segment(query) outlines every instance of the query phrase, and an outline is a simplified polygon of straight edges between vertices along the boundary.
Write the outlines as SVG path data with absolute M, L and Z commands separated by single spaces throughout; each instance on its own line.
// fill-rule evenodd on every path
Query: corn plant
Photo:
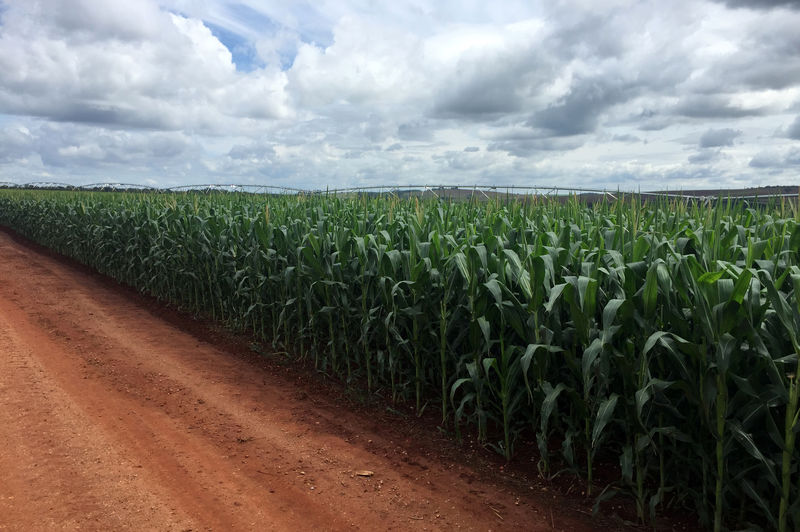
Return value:
M 706 203 L 679 199 L 646 201 L 632 194 L 587 205 L 578 198 L 499 198 L 483 202 L 358 195 L 347 197 L 323 195 L 161 194 L 0 190 L 0 223 L 129 285 L 190 312 L 213 318 L 314 366 L 332 377 L 396 403 L 407 403 L 420 415 L 428 408 L 438 408 L 445 427 L 474 430 L 478 441 L 512 459 L 521 444 L 537 446 L 541 474 L 551 476 L 567 470 L 584 477 L 587 492 L 599 502 L 617 493 L 631 497 L 643 522 L 665 507 L 692 509 L 707 528 L 745 527 L 786 531 L 800 527 L 800 393 L 797 372 L 800 343 L 800 211 L 794 199 L 762 206 L 724 199 Z M 597 464 L 620 463 L 618 478 L 596 478 Z

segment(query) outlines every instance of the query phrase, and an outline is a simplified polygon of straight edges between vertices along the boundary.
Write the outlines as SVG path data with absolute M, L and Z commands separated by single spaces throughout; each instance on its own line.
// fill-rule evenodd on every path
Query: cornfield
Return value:
M 538 446 L 540 472 L 547 477 L 568 469 L 585 479 L 587 494 L 600 501 L 622 493 L 633 499 L 642 522 L 666 508 L 690 508 L 708 528 L 747 527 L 785 531 L 800 529 L 800 466 L 797 365 L 800 354 L 800 211 L 789 199 L 766 207 L 749 207 L 741 202 L 644 201 L 636 196 L 589 205 L 545 200 L 472 202 L 332 196 L 258 196 L 243 194 L 136 194 L 0 190 L 0 223 L 124 283 L 193 312 L 208 315 L 313 362 L 318 369 L 396 401 L 409 401 L 420 414 L 427 407 L 440 411 L 442 422 L 457 431 L 473 430 L 479 440 L 511 459 L 522 444 Z M 595 482 L 596 464 L 613 464 L 618 477 Z

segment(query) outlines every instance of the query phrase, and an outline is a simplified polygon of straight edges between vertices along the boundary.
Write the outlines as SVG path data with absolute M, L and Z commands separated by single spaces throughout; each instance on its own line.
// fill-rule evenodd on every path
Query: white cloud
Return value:
M 82 0 L 73 7 L 70 2 L 49 2 L 38 10 L 16 9 L 16 3 L 4 14 L 3 26 L 7 29 L 0 37 L 0 69 L 7 73 L 0 82 L 0 110 L 11 114 L 35 116 L 55 121 L 86 123 L 110 127 L 170 130 L 199 130 L 219 134 L 233 127 L 230 119 L 244 115 L 258 118 L 287 116 L 288 112 L 284 72 L 260 72 L 246 80 L 235 71 L 230 51 L 217 40 L 202 22 L 166 12 L 147 2 L 93 2 Z
M 412 34 L 394 30 L 367 18 L 348 16 L 339 21 L 333 31 L 333 44 L 324 48 L 306 43 L 300 46 L 289 74 L 291 90 L 299 105 L 315 108 L 331 104 L 342 103 L 357 105 L 390 105 L 412 101 L 422 95 L 428 87 L 423 72 L 412 63 L 419 54 L 420 40 Z

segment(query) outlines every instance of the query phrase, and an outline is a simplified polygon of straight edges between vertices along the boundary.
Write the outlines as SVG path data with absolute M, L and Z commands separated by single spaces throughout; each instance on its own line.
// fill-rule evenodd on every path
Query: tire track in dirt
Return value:
M 564 509 L 553 509 L 551 500 L 524 486 L 472 482 L 482 476 L 463 464 L 442 463 L 414 453 L 414 440 L 402 440 L 339 406 L 310 396 L 315 391 L 299 388 L 282 375 L 270 372 L 172 325 L 91 274 L 35 251 L 0 231 L 0 435 L 6 444 L 0 451 L 0 464 L 5 474 L 0 479 L 0 529 L 34 529 L 273 530 L 405 530 L 592 529 L 591 519 Z M 376 472 L 371 478 L 355 475 L 361 468 Z
M 30 346 L 20 341 L 18 328 L 9 320 L 5 305 L 0 305 L 0 385 L 0 423 L 3 439 L 0 454 L 0 529 L 27 530 L 72 529 L 84 528 L 125 530 L 138 528 L 135 524 L 157 523 L 162 530 L 183 530 L 196 527 L 190 518 L 167 507 L 162 494 L 155 490 L 139 476 L 140 468 L 127 457 L 117 452 L 111 442 L 72 401 L 36 360 Z M 47 351 L 48 345 L 35 345 L 36 351 Z

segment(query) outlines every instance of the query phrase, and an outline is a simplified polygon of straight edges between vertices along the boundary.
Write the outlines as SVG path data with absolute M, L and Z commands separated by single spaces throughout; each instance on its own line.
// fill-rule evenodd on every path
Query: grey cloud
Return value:
M 722 118 L 739 118 L 751 116 L 760 116 L 766 114 L 767 110 L 763 108 L 748 109 L 739 107 L 732 105 L 729 98 L 719 95 L 692 95 L 682 99 L 674 109 L 674 113 L 678 115 L 693 118 L 715 119 Z
M 399 151 L 403 150 L 403 145 L 399 143 L 394 143 L 386 148 L 385 151 Z
M 639 125 L 637 129 L 641 131 L 659 131 L 663 130 L 672 125 L 675 122 L 666 118 L 662 117 L 662 118 L 647 120 L 643 122 Z
M 753 168 L 757 168 L 768 169 L 766 168 L 778 169 L 791 168 L 800 166 L 800 148 L 795 147 L 784 152 L 774 151 L 765 151 L 757 153 L 750 161 L 749 166 Z
M 800 140 L 800 115 L 798 115 L 790 126 L 786 129 L 786 136 L 791 139 Z
M 631 113 L 620 122 L 626 124 L 631 124 L 641 131 L 660 131 L 672 125 L 681 119 L 675 117 L 662 114 L 662 112 L 651 108 L 646 108 L 636 113 Z
M 749 166 L 755 168 L 766 168 L 782 166 L 782 158 L 778 153 L 772 152 L 760 152 L 750 159 Z
M 137 110 L 123 108 L 112 105 L 97 105 L 81 102 L 64 103 L 59 109 L 44 109 L 45 113 L 32 112 L 59 122 L 68 122 L 99 125 L 109 127 L 125 127 L 166 130 L 174 130 L 179 129 L 178 125 L 170 120 L 169 116 L 141 109 Z
M 125 132 L 74 125 L 51 125 L 42 126 L 35 134 L 38 152 L 44 165 L 65 168 L 73 168 L 121 165 L 154 168 L 161 168 L 166 164 L 180 165 L 191 148 L 191 142 L 183 133 L 160 132 Z
M 746 8 L 763 10 L 764 9 L 772 9 L 780 7 L 784 7 L 795 10 L 800 9 L 800 1 L 796 0 L 714 0 L 715 2 L 722 3 L 731 8 Z
M 274 147 L 268 144 L 255 142 L 247 145 L 236 145 L 231 148 L 228 153 L 229 157 L 236 160 L 256 160 L 260 161 L 267 160 L 274 158 L 276 154 Z
M 453 170 L 465 171 L 469 171 L 481 168 L 486 165 L 484 161 L 462 151 L 448 151 L 441 155 L 433 155 L 432 160 L 443 163 L 449 168 Z
M 26 7 L 27 15 L 37 18 L 40 22 L 50 26 L 55 33 L 61 36 L 84 41 L 98 39 L 140 40 L 154 37 L 163 27 L 159 9 L 156 3 L 151 1 L 123 2 L 114 2 L 90 0 L 45 0 L 38 2 L 30 2 Z
M 598 124 L 600 115 L 613 105 L 626 101 L 634 95 L 636 89 L 632 84 L 617 82 L 601 79 L 582 79 L 575 82 L 568 93 L 556 104 L 535 113 L 528 121 L 527 125 L 546 130 L 553 136 L 569 136 L 589 133 L 595 130 Z
M 183 134 L 156 133 L 148 136 L 147 141 L 144 146 L 140 151 L 159 159 L 170 159 L 178 157 L 185 153 L 190 145 L 189 141 Z
M 43 94 L 39 97 L 22 96 L 18 93 L 4 90 L 0 81 L 0 112 L 21 116 L 34 116 L 58 122 L 86 124 L 112 128 L 136 128 L 160 130 L 179 130 L 181 125 L 174 118 L 174 109 L 165 109 L 162 103 L 154 102 L 149 105 L 143 102 L 136 106 L 119 103 L 96 103 L 83 100 L 81 96 L 74 97 L 49 93 Z
M 800 58 L 795 56 L 782 54 L 774 50 L 769 50 L 752 54 L 751 56 L 734 61 L 712 74 L 719 82 L 728 84 L 728 90 L 737 84 L 747 88 L 781 90 L 797 85 L 800 81 Z M 711 90 L 724 91 L 726 87 L 714 83 Z M 797 39 L 793 35 L 791 39 Z
M 433 140 L 433 132 L 435 128 L 432 121 L 423 119 L 401 123 L 397 128 L 397 137 L 403 140 L 410 141 L 420 141 L 427 142 Z
M 382 150 L 381 145 L 394 138 L 397 127 L 391 118 L 363 109 L 347 106 L 343 108 L 327 109 L 326 114 L 305 120 L 294 121 L 290 124 L 278 124 L 271 128 L 269 139 L 275 143 L 294 147 L 307 146 L 311 149 L 319 149 L 322 143 L 344 150 Z
M 513 87 L 506 83 L 499 83 L 495 80 L 488 78 L 476 80 L 469 84 L 458 88 L 454 93 L 446 96 L 444 100 L 435 106 L 435 114 L 447 117 L 494 118 L 501 115 L 515 112 L 521 110 L 521 100 Z
M 728 128 L 722 129 L 709 129 L 700 137 L 699 144 L 700 148 L 722 147 L 727 146 L 732 146 L 735 138 L 741 135 L 741 131 Z
M 555 52 L 566 58 L 572 58 L 576 56 L 587 55 L 598 57 L 611 57 L 623 55 L 625 51 L 624 40 L 620 37 L 625 33 L 621 31 L 614 31 L 622 21 L 615 17 L 615 13 L 593 13 L 583 16 L 573 10 L 568 6 L 564 6 L 569 13 L 561 13 L 560 21 L 563 25 L 552 37 L 551 45 Z
M 799 52 L 782 53 L 773 49 L 754 51 L 745 51 L 730 59 L 721 61 L 709 70 L 702 80 L 696 83 L 699 91 L 711 94 L 718 93 L 734 92 L 741 89 L 762 90 L 783 90 L 800 84 L 800 57 L 796 56 Z
M 476 152 L 480 151 L 480 148 L 476 146 L 467 146 L 469 147 L 465 147 L 463 151 L 466 152 Z
M 800 33 L 796 30 L 800 22 L 800 12 L 782 13 L 763 12 L 751 15 L 753 20 L 743 22 L 735 41 L 736 51 L 721 56 L 711 63 L 687 84 L 687 88 L 696 92 L 708 94 L 733 93 L 742 90 L 780 90 L 789 88 L 800 84 Z
M 392 135 L 395 128 L 394 124 L 388 120 L 374 113 L 369 115 L 368 121 L 361 124 L 361 128 L 365 137 L 373 143 L 378 143 L 382 142 Z
M 492 120 L 521 110 L 525 100 L 525 95 L 535 90 L 547 81 L 554 71 L 548 60 L 542 57 L 534 50 L 522 48 L 500 54 L 492 54 L 476 57 L 469 56 L 461 58 L 455 67 L 455 71 L 445 82 L 445 87 L 441 89 L 433 106 L 432 115 L 448 118 L 462 118 L 476 120 Z
M 570 138 L 536 138 L 522 139 L 500 140 L 489 144 L 487 148 L 490 151 L 505 151 L 512 155 L 519 157 L 528 157 L 537 153 L 545 151 L 563 151 L 576 149 L 583 145 L 583 140 L 574 137 Z
M 703 164 L 713 162 L 719 159 L 721 155 L 719 150 L 705 148 L 694 154 L 688 157 L 688 162 L 692 164 Z
M 20 127 L 9 127 L 4 129 L 0 130 L 0 164 L 13 162 L 27 157 L 35 152 L 35 140 L 27 129 Z
M 612 138 L 613 141 L 620 142 L 632 143 L 641 142 L 640 138 L 634 135 L 628 134 L 624 134 L 620 135 L 614 135 Z

